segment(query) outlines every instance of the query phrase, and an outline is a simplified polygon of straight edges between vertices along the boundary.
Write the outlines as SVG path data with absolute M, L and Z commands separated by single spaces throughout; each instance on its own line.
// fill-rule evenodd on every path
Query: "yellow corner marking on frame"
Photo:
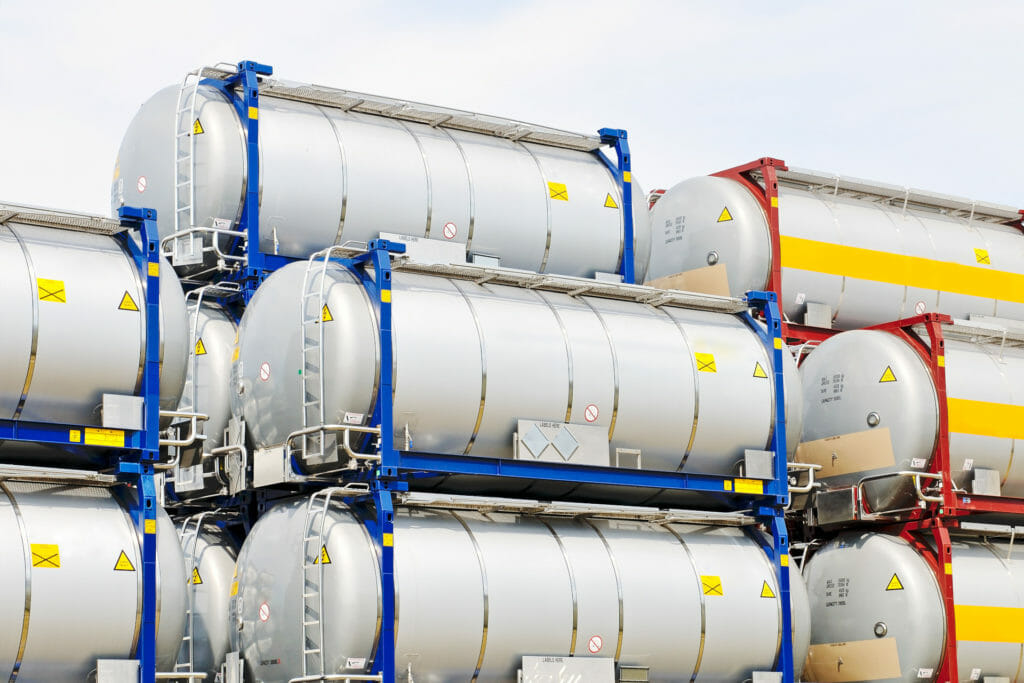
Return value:
M 778 208 L 779 206 L 779 197 L 777 196 L 772 196 L 770 200 L 770 204 L 772 208 Z
M 38 297 L 40 301 L 60 303 L 67 303 L 67 298 L 64 280 L 58 280 L 42 278 L 37 278 L 37 283 Z
M 123 430 L 93 428 L 85 428 L 84 443 L 87 445 L 92 445 L 123 448 L 125 443 L 125 434 Z
M 892 576 L 885 589 L 887 591 L 891 591 L 904 590 L 904 587 L 901 582 L 897 574 L 895 572 Z
M 784 567 L 788 567 L 789 565 L 789 555 L 787 554 L 782 554 L 780 557 L 780 565 Z
M 944 355 L 941 355 L 937 357 L 937 365 L 940 367 L 945 367 L 945 359 Z
M 631 181 L 631 172 L 629 171 L 624 171 L 622 175 L 622 178 L 623 182 L 628 183 L 632 182 Z
M 69 431 L 69 442 L 74 443 L 81 443 L 81 431 L 73 429 Z
M 114 571 L 136 571 L 136 570 L 124 550 L 121 550 L 113 568 Z
M 133 311 L 138 312 L 139 309 L 136 303 L 127 290 L 126 289 L 118 306 L 118 310 Z
M 775 338 L 774 339 L 774 348 L 777 349 L 781 350 L 783 347 L 783 342 L 781 338 L 777 337 Z
M 604 207 L 609 208 L 615 209 L 619 208 L 618 205 L 610 193 L 608 193 L 604 203 Z
M 719 223 L 723 222 L 732 221 L 733 218 L 727 207 L 724 207 L 718 217 L 717 222 Z
M 731 480 L 727 480 L 723 482 L 723 490 L 728 491 L 732 491 L 733 485 Z
M 717 373 L 717 371 L 714 354 L 709 353 L 694 353 L 697 364 L 697 371 L 702 372 Z
M 776 598 L 776 596 L 772 589 L 766 580 L 764 580 L 760 595 L 761 598 Z
M 159 262 L 149 262 L 148 265 L 148 275 L 155 277 L 159 276 Z
M 156 534 L 156 529 L 157 527 L 155 519 L 145 519 L 144 522 L 144 533 L 149 534 Z
M 880 383 L 896 382 L 897 380 L 891 368 L 891 366 L 887 366 L 885 370 L 879 380 L 879 384 Z
M 383 303 L 390 303 L 392 300 L 392 291 L 389 289 L 383 289 L 380 293 L 380 298 Z
M 248 109 L 248 118 L 254 120 L 258 119 L 258 108 L 251 106 Z
M 724 591 L 720 577 L 715 575 L 701 575 L 700 578 L 704 595 L 715 596 L 724 596 Z
M 768 378 L 768 376 L 762 365 L 758 362 L 755 362 L 755 367 L 753 373 L 753 377 L 758 378 Z
M 42 544 L 32 543 L 30 546 L 32 558 L 32 566 L 39 568 L 61 568 L 58 544 Z
M 549 195 L 551 199 L 563 201 L 569 201 L 569 197 L 566 184 L 549 181 L 547 184 L 549 189 Z
M 951 575 L 953 574 L 953 570 L 952 563 L 948 562 L 947 561 L 944 565 L 944 570 L 946 575 Z
M 391 533 L 383 533 L 383 545 L 386 547 L 393 547 L 394 543 L 393 534 Z

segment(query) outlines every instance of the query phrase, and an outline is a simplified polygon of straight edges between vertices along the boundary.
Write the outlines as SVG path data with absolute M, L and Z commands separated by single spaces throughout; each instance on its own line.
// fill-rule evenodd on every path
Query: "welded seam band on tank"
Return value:
M 142 535 L 136 526 L 128 510 L 129 501 L 123 490 L 114 488 L 114 496 L 127 527 L 129 536 L 135 535 L 138 543 L 139 554 L 135 559 L 136 564 L 141 567 L 142 546 L 143 540 Z M 136 571 L 136 618 L 132 643 L 130 651 L 134 657 L 141 633 L 143 605 L 143 582 L 142 571 Z
M 378 569 L 374 573 L 377 597 L 377 617 L 375 631 L 369 655 L 366 660 L 366 672 L 372 671 L 381 636 L 383 619 L 383 597 L 382 574 L 380 563 L 380 553 L 384 550 L 377 548 L 366 526 L 356 519 L 356 525 L 361 530 L 369 552 Z M 397 639 L 399 618 L 399 586 L 398 581 L 393 581 L 394 593 L 394 634 Z M 350 508 L 347 513 L 352 515 Z
M 706 597 L 703 590 L 698 588 L 700 604 L 700 622 L 701 630 L 698 651 L 693 672 L 690 678 L 691 683 L 696 680 L 701 665 L 705 647 L 706 639 Z M 697 580 L 700 581 L 700 573 L 696 561 L 690 548 L 681 535 L 670 525 L 667 524 L 662 527 L 676 538 L 681 545 Z
M 770 390 L 768 403 L 770 408 L 767 439 L 765 445 L 765 451 L 772 451 L 777 415 L 775 396 L 776 386 L 775 388 L 774 355 L 765 344 L 760 343 L 759 324 L 750 317 L 744 316 L 743 319 L 749 329 L 755 334 L 758 341 L 757 345 L 760 349 L 767 368 L 772 369 L 768 374 L 769 386 Z M 784 408 L 788 412 L 782 416 L 788 422 L 789 397 L 787 393 L 784 402 Z M 785 379 L 783 374 L 783 389 L 785 389 Z M 783 349 L 783 355 L 790 352 Z M 788 443 L 785 450 L 789 450 Z
M 611 442 L 616 424 L 619 407 L 620 383 L 620 379 L 619 364 L 615 346 L 612 337 L 611 333 L 603 317 L 596 307 L 585 297 L 578 297 L 578 300 L 582 302 L 593 311 L 601 325 L 605 334 L 609 347 L 612 360 L 614 386 L 612 415 L 609 426 L 608 438 Z
M 781 586 L 773 563 L 764 551 L 759 554 L 767 569 L 768 576 L 772 577 L 776 596 L 775 600 L 777 609 L 777 638 L 774 664 L 777 665 L 780 660 L 783 640 L 783 611 Z M 748 527 L 744 530 L 749 538 L 761 545 L 752 535 L 759 532 Z M 783 571 L 789 572 L 788 568 Z
M 454 135 L 448 130 L 444 128 L 439 127 L 435 129 L 444 133 L 455 145 L 461 157 L 464 164 L 467 177 L 469 201 L 469 224 L 467 232 L 466 250 L 468 254 L 474 237 L 476 218 L 475 186 L 471 167 L 468 158 L 462 145 Z
M 555 530 L 547 521 L 538 518 L 538 521 L 548 529 L 554 538 L 559 548 L 563 558 L 569 580 L 572 597 L 572 628 L 569 651 L 569 655 L 574 657 L 578 633 L 578 619 L 579 609 L 577 584 L 574 572 L 567 551 L 560 537 Z
M 901 244 L 902 232 L 901 228 L 884 209 L 881 205 L 872 202 L 872 207 L 884 215 L 895 235 L 895 243 Z M 900 318 L 915 314 L 907 312 L 907 306 L 909 291 L 909 287 L 904 286 L 902 289 L 902 297 L 900 301 Z
M 692 449 L 698 429 L 700 402 L 700 382 L 694 352 L 682 323 L 664 308 L 651 306 L 653 310 L 663 313 L 673 322 L 682 339 L 684 347 L 684 355 L 689 358 L 693 381 L 694 408 L 691 432 L 683 455 L 675 472 L 683 471 Z
M 31 285 L 37 282 L 37 278 L 34 263 L 22 238 L 12 226 L 6 225 L 8 229 L 17 241 L 24 257 L 29 277 L 30 291 L 29 290 L 32 312 L 32 335 L 29 360 L 20 398 L 12 419 L 19 419 L 23 411 L 32 382 L 37 359 L 39 331 L 39 301 L 32 291 Z
M 1013 387 L 999 361 L 990 353 L 986 351 L 986 355 L 995 367 L 1008 393 L 1013 397 Z M 1006 467 L 1006 474 L 1001 479 L 1001 486 L 1005 486 L 1013 469 L 1013 464 L 1015 452 L 1016 437 L 1009 439 L 1010 454 Z M 949 399 L 947 398 L 947 422 L 949 413 Z M 949 393 L 947 383 L 947 397 Z
M 557 309 L 543 293 L 532 288 L 532 291 L 548 306 L 559 326 L 565 346 L 567 363 L 568 389 L 567 396 L 567 406 L 564 421 L 570 423 L 574 396 L 574 370 L 573 357 L 568 332 L 563 320 Z
M 608 166 L 606 157 L 601 161 L 601 165 L 605 170 L 610 180 L 613 191 L 618 199 L 620 224 L 619 227 L 620 238 L 619 243 L 619 252 L 617 258 L 616 272 L 621 273 L 624 259 L 625 247 L 625 224 L 624 197 L 621 184 Z M 603 153 L 599 151 L 594 151 L 595 156 L 604 157 Z M 636 242 L 636 232 L 634 229 L 634 250 Z
M 317 105 L 313 107 L 322 114 L 328 122 L 336 140 L 339 154 L 342 182 L 341 205 L 339 220 L 334 245 L 340 245 L 346 217 L 348 200 L 349 184 L 347 160 L 343 139 L 335 124 L 334 120 L 324 111 L 323 107 Z
M 135 284 L 139 305 L 138 321 L 139 329 L 139 362 L 134 391 L 136 395 L 141 393 L 146 360 L 146 314 L 145 316 L 146 304 L 145 291 L 140 274 L 130 254 L 124 253 L 130 262 L 129 270 L 132 274 L 132 278 Z M 160 337 L 161 345 L 160 359 L 162 356 L 163 325 L 160 325 L 161 331 Z M 162 318 L 163 307 L 160 306 L 160 313 Z
M 481 394 L 478 412 L 472 434 L 465 449 L 464 454 L 469 454 L 477 438 L 482 421 L 486 402 L 487 380 L 487 367 L 486 346 L 482 328 L 477 312 L 466 292 L 460 287 L 457 280 L 449 280 L 455 288 L 462 296 L 473 318 L 479 341 L 480 349 L 481 375 Z
M 619 567 L 613 552 L 605 536 L 595 524 L 590 519 L 583 519 L 582 522 L 592 528 L 601 540 L 608 555 L 613 571 L 615 577 L 618 603 L 618 634 L 614 660 L 618 661 L 620 657 L 624 633 L 624 610 L 623 589 Z
M 0 488 L 10 501 L 17 524 L 22 543 L 24 563 L 25 585 L 25 598 L 23 612 L 23 620 L 18 649 L 13 664 L 8 683 L 15 683 L 20 671 L 24 654 L 27 644 L 27 638 L 30 624 L 32 588 L 31 581 L 32 573 L 31 552 L 26 525 L 20 508 L 14 496 L 4 481 L 0 481 Z
M 429 239 L 431 230 L 433 197 L 432 186 L 432 178 L 426 152 L 418 135 L 403 121 L 396 119 L 396 122 L 411 136 L 419 151 L 423 165 L 426 183 L 427 194 L 426 209 L 426 217 L 424 237 Z
M 542 193 L 545 198 L 546 206 L 546 240 L 545 247 L 541 263 L 538 272 L 544 274 L 549 259 L 552 236 L 552 206 L 547 174 L 545 172 L 539 159 L 530 148 L 520 141 L 516 141 L 530 156 L 533 160 L 538 170 L 542 184 Z
M 476 538 L 466 521 L 456 511 L 450 511 L 451 515 L 463 526 L 473 546 L 479 565 L 482 589 L 483 606 L 482 621 L 482 633 L 479 654 L 471 681 L 475 683 L 479 676 L 486 650 L 489 625 L 489 593 L 486 568 L 482 551 Z M 483 516 L 493 522 L 485 513 Z

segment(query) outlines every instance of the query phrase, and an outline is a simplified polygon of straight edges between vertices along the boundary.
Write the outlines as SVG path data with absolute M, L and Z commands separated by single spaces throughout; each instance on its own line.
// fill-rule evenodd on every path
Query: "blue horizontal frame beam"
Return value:
M 13 420 L 0 420 L 0 440 L 25 441 L 55 445 L 124 450 L 137 450 L 145 447 L 144 433 L 140 431 L 124 430 L 103 430 L 99 427 Z M 123 447 L 87 442 L 87 430 L 91 432 L 96 431 L 115 431 L 123 433 L 124 439 Z

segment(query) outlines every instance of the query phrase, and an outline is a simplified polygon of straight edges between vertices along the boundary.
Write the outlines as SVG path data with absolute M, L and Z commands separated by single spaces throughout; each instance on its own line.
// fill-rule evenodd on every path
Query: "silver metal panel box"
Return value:
M 828 526 L 856 520 L 856 510 L 855 489 L 851 487 L 832 490 L 819 490 L 815 498 L 815 503 L 817 522 L 819 526 Z
M 108 428 L 132 430 L 140 430 L 144 427 L 143 414 L 143 398 L 138 396 L 103 393 L 102 398 L 102 424 L 104 428 Z
M 609 443 L 606 428 L 599 426 L 537 421 L 519 419 L 517 429 L 518 441 L 515 455 L 517 459 L 603 466 L 609 466 Z
M 521 683 L 615 683 L 614 660 L 609 658 L 535 656 L 524 656 L 522 660 Z
M 978 468 L 974 470 L 974 476 L 972 484 L 972 493 L 976 495 L 1001 496 L 1001 474 L 998 470 L 990 469 Z
M 393 233 L 381 232 L 379 238 L 394 242 L 406 244 L 406 254 L 410 261 L 427 265 L 437 265 L 462 264 L 466 263 L 466 254 L 465 243 L 423 238 Z
M 139 665 L 138 660 L 97 659 L 96 676 L 96 683 L 136 683 L 139 679 Z
M 804 325 L 820 328 L 831 329 L 833 316 L 831 307 L 825 304 L 810 302 L 806 302 L 806 312 L 804 318 Z
M 774 452 L 770 451 L 760 450 L 746 449 L 744 456 L 744 476 L 748 478 L 767 480 L 774 478 Z

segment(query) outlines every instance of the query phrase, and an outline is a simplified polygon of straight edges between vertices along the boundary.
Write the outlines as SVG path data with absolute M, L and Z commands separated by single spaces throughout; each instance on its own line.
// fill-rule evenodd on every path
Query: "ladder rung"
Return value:
M 322 651 L 321 650 L 320 648 L 315 648 L 311 649 L 304 649 L 304 653 L 308 655 L 309 654 L 318 654 Z

